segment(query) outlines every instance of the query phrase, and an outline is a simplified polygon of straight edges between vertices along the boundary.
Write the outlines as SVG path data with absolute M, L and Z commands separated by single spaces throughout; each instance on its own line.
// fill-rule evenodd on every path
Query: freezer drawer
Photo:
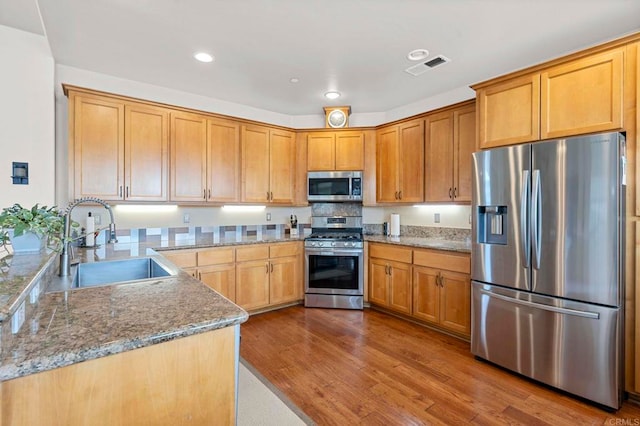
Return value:
M 622 387 L 620 351 L 620 309 L 566 301 L 472 281 L 472 324 L 471 351 L 475 355 L 526 376 L 606 406 L 618 409 L 620 405 Z

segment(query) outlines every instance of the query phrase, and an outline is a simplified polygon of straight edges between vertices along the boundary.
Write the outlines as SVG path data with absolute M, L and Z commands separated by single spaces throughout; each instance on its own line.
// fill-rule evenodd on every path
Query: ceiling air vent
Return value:
M 408 73 L 417 76 L 429 70 L 446 63 L 450 62 L 450 59 L 442 55 L 439 55 L 423 63 L 418 64 L 410 67 L 405 70 Z

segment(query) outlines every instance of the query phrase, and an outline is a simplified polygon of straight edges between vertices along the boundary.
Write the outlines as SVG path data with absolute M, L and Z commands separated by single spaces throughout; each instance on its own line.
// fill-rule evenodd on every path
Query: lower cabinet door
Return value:
M 411 266 L 407 264 L 396 262 L 389 262 L 389 267 L 388 271 L 390 279 L 389 290 L 389 308 L 393 310 L 407 314 L 411 314 L 412 306 L 411 276 L 410 272 Z
M 284 303 L 299 300 L 301 297 L 301 283 L 300 260 L 298 256 L 270 259 L 270 277 L 269 304 L 275 304 Z
M 440 322 L 441 326 L 455 332 L 469 336 L 471 331 L 470 322 L 470 301 L 471 297 L 470 276 L 465 274 L 447 271 L 441 271 L 442 283 L 440 298 Z
M 388 306 L 388 262 L 380 259 L 370 259 L 369 264 L 369 278 L 370 282 L 369 297 L 369 302 L 384 306 Z
M 236 301 L 236 294 L 235 264 L 223 264 L 225 265 L 220 265 L 198 268 L 198 279 L 211 288 L 215 290 L 230 300 L 234 302 Z
M 413 266 L 413 315 L 417 318 L 437 324 L 440 313 L 440 288 L 438 282 L 438 270 L 430 268 Z
M 269 304 L 269 262 L 265 260 L 252 261 L 239 263 L 236 264 L 236 304 L 247 310 L 262 308 Z

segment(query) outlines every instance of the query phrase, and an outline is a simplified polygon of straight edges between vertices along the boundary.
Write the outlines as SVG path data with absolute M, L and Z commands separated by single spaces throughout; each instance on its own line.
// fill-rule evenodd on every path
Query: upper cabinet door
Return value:
M 240 198 L 240 126 L 238 122 L 220 119 L 210 119 L 206 122 L 208 127 L 207 138 L 208 145 L 207 168 L 208 172 L 207 185 L 207 200 L 215 202 L 237 202 Z
M 207 119 L 199 115 L 180 112 L 171 112 L 171 136 L 170 140 L 171 152 L 171 189 L 170 200 L 175 201 L 193 201 L 204 202 L 206 198 L 206 179 Z
M 72 127 L 74 134 L 69 136 L 73 142 L 73 161 L 74 193 L 75 198 L 86 197 L 96 197 L 106 200 L 124 200 L 124 103 L 96 97 L 76 95 L 72 94 L 73 102 L 69 102 L 73 109 L 74 123 Z
M 387 202 L 394 202 L 398 200 L 399 185 L 398 172 L 400 158 L 399 153 L 398 126 L 391 126 L 378 130 L 376 138 L 376 190 L 377 201 L 382 203 Z
M 335 169 L 335 162 L 336 158 L 335 147 L 335 134 L 332 132 L 321 132 L 317 133 L 310 133 L 307 137 L 307 171 L 331 171 Z
M 353 131 L 341 132 L 335 132 L 335 170 L 342 171 L 359 171 L 364 169 L 364 134 L 361 132 Z
M 479 148 L 487 148 L 527 142 L 538 140 L 540 135 L 539 127 L 540 95 L 540 77 L 538 73 L 512 79 L 477 90 L 478 119 L 478 138 Z
M 398 198 L 398 202 L 407 203 L 420 202 L 424 201 L 424 121 L 420 119 L 399 125 L 400 153 L 399 161 L 400 163 L 400 184 Z
M 270 171 L 270 203 L 292 204 L 295 192 L 295 133 L 287 131 L 271 129 L 270 132 L 269 161 Z
M 431 202 L 448 202 L 454 200 L 453 175 L 454 151 L 454 129 L 453 114 L 450 110 L 440 113 L 428 116 L 425 122 L 426 133 L 425 148 L 425 200 Z
M 243 125 L 241 130 L 242 184 L 242 195 L 241 200 L 245 202 L 267 203 L 270 199 L 270 189 L 269 182 L 270 178 L 269 163 L 269 128 L 260 126 L 248 125 Z
M 541 138 L 546 139 L 622 128 L 623 122 L 622 104 L 623 96 L 623 48 L 617 49 L 575 60 L 549 69 L 541 73 L 542 108 L 541 113 Z
M 125 108 L 125 199 L 133 201 L 166 201 L 168 196 L 168 131 L 169 113 L 165 109 L 145 105 L 127 104 Z
M 475 150 L 476 140 L 476 111 L 475 104 L 473 104 L 454 111 L 453 115 L 454 131 L 454 150 L 453 167 L 454 187 L 453 194 L 455 202 L 471 202 L 472 168 L 472 154 Z

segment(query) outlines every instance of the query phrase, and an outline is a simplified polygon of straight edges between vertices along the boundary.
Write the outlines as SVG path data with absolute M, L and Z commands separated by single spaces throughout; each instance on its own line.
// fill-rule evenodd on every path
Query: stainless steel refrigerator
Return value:
M 472 323 L 471 350 L 474 355 L 526 376 L 613 409 L 619 408 L 623 389 L 623 330 L 625 139 L 621 133 L 607 133 L 492 149 L 473 153 Z

